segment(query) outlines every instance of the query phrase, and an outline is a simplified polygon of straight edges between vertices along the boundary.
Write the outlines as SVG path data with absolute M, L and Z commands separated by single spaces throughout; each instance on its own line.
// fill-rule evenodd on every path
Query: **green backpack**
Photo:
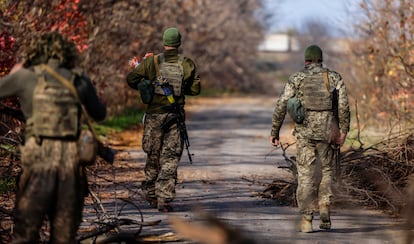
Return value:
M 147 80 L 144 80 L 140 82 L 137 87 L 140 93 L 140 95 L 141 99 L 144 104 L 148 104 L 151 103 L 152 100 L 154 95 L 154 86 L 151 81 Z
M 287 102 L 287 111 L 295 123 L 300 124 L 302 123 L 305 117 L 305 109 L 302 105 L 299 99 L 295 97 L 291 97 Z

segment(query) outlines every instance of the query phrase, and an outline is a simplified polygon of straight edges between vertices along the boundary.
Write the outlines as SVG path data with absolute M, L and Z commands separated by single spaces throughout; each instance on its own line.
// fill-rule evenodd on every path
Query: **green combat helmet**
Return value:
M 319 46 L 315 45 L 310 45 L 312 46 L 307 47 L 305 51 L 305 61 L 312 61 L 317 60 L 320 62 L 324 61 L 323 60 L 323 57 L 321 48 Z
M 181 35 L 177 28 L 172 27 L 165 30 L 165 31 L 163 35 L 163 42 L 164 46 L 177 47 L 181 45 Z

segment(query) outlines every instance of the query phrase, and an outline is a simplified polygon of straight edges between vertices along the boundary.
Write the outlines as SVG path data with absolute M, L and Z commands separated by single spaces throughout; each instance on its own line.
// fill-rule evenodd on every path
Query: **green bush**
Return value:
M 119 132 L 123 130 L 127 129 L 133 126 L 141 123 L 144 113 L 144 111 L 135 109 L 131 108 L 133 109 L 127 109 L 122 113 L 120 115 L 114 116 L 109 118 L 103 122 L 98 124 L 95 124 L 94 127 L 97 133 L 106 135 L 107 134 L 112 130 L 112 131 Z

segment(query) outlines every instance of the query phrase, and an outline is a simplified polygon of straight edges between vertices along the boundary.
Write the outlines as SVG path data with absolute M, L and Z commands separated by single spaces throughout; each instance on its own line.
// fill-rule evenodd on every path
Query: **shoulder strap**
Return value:
M 60 82 L 67 88 L 69 89 L 78 101 L 81 107 L 86 120 L 86 122 L 90 130 L 97 141 L 100 142 L 100 141 L 93 127 L 86 109 L 81 102 L 79 95 L 76 89 L 73 85 L 72 83 L 62 76 L 49 66 L 45 64 L 40 64 L 39 67 L 40 69 L 45 71 L 51 75 Z
M 159 55 L 155 55 L 154 58 L 154 65 L 156 70 L 156 74 L 158 78 L 160 75 L 160 70 L 158 62 L 158 59 Z
M 324 81 L 328 94 L 329 96 L 330 94 L 330 87 L 328 75 L 328 71 L 329 70 L 325 69 L 323 71 L 323 77 Z

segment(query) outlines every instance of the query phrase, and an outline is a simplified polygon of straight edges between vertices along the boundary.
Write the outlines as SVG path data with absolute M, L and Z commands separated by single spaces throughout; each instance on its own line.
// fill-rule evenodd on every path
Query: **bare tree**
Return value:
M 413 123 L 413 115 L 411 111 L 414 107 L 414 100 L 413 96 L 414 90 L 414 14 L 412 10 L 414 7 L 414 2 L 405 0 L 386 0 L 382 1 L 366 0 L 362 0 L 360 6 L 364 15 L 363 21 L 356 25 L 356 29 L 359 38 L 352 46 L 352 50 L 354 55 L 351 62 L 355 68 L 355 74 L 358 76 L 354 86 L 350 86 L 354 94 L 358 97 L 361 113 L 366 119 L 370 118 L 380 123 L 389 122 L 390 126 L 397 125 L 405 127 Z
M 219 0 L 215 1 L 199 0 L 117 0 L 94 1 L 80 0 L 31 0 L 19 1 L 3 0 L 0 5 L 1 12 L 0 25 L 11 33 L 15 37 L 21 48 L 18 53 L 23 53 L 27 43 L 35 34 L 53 30 L 66 31 L 69 36 L 85 42 L 80 45 L 84 59 L 82 66 L 87 70 L 99 89 L 104 100 L 106 100 L 112 113 L 121 110 L 126 106 L 136 105 L 136 93 L 125 87 L 125 76 L 129 71 L 128 61 L 134 56 L 142 56 L 149 51 L 156 53 L 162 51 L 162 33 L 168 26 L 177 26 L 183 34 L 183 53 L 193 58 L 198 65 L 205 87 L 246 91 L 257 90 L 261 87 L 255 75 L 254 63 L 256 56 L 256 48 L 263 37 L 264 26 L 259 13 L 263 9 L 262 0 L 247 0 L 235 1 Z M 69 15 L 66 25 L 57 27 L 53 23 Z

